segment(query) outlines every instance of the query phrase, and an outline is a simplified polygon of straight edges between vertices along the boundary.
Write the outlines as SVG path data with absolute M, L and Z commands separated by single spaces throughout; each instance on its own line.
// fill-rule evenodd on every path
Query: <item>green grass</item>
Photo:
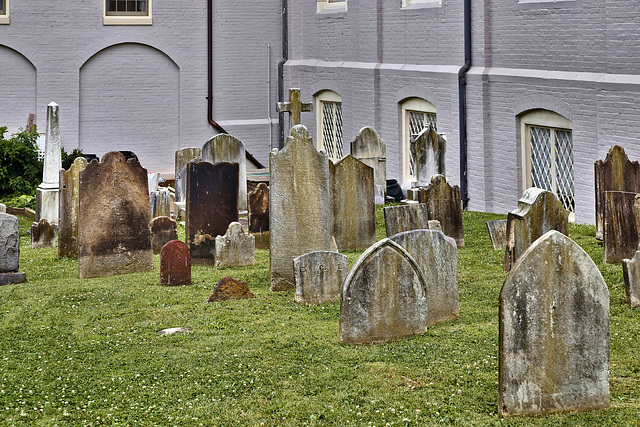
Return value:
M 498 215 L 464 212 L 466 247 L 459 250 L 460 319 L 430 327 L 425 334 L 380 345 L 350 346 L 338 342 L 339 302 L 316 306 L 296 305 L 293 292 L 270 293 L 268 251 L 258 250 L 254 267 L 217 269 L 212 267 L 193 267 L 193 286 L 170 288 L 159 286 L 159 260 L 156 255 L 154 272 L 81 280 L 77 278 L 77 260 L 58 258 L 55 249 L 32 250 L 26 232 L 29 222 L 21 220 L 21 271 L 27 273 L 28 284 L 0 287 L 0 425 L 268 425 L 298 426 L 303 425 L 640 425 L 640 311 L 627 307 L 620 265 L 602 265 L 602 248 L 597 244 L 592 226 L 571 225 L 570 234 L 595 260 L 609 286 L 611 299 L 610 409 L 585 413 L 506 419 L 498 417 L 498 295 L 506 273 L 502 270 L 503 252 L 492 249 L 484 222 L 502 217 Z M 257 298 L 249 300 L 205 303 L 217 281 L 228 274 L 247 283 Z M 192 333 L 160 337 L 155 332 L 168 327 L 187 327 Z M 384 236 L 381 210 L 377 211 L 378 239 Z M 360 253 L 347 253 L 352 264 Z

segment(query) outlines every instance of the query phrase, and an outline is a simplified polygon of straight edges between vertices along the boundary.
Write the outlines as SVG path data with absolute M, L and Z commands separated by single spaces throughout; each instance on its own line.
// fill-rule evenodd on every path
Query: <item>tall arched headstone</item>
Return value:
M 82 157 L 77 157 L 67 172 L 60 168 L 59 175 L 60 185 L 59 208 L 58 241 L 58 256 L 63 257 L 78 257 L 78 222 L 79 200 L 79 190 L 80 172 L 86 168 L 88 162 Z
M 355 140 L 351 144 L 351 155 L 374 169 L 375 195 L 375 205 L 384 205 L 385 201 L 386 183 L 386 145 L 374 128 L 370 127 L 363 127 L 358 133 Z
M 239 166 L 239 173 L 238 208 L 241 210 L 247 210 L 247 190 L 246 167 L 246 157 L 244 144 L 239 139 L 227 134 L 218 134 L 207 141 L 202 148 L 202 159 L 207 162 L 214 163 L 222 162 L 237 163 Z
M 445 162 L 446 140 L 443 136 L 438 134 L 433 126 L 430 125 L 419 133 L 411 146 L 411 152 L 414 157 L 415 161 L 416 187 L 428 186 L 431 182 L 432 177 L 439 174 L 445 176 Z

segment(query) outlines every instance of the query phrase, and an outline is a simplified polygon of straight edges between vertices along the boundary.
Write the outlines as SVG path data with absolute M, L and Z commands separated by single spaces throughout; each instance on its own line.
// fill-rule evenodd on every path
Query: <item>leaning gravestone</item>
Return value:
M 87 161 L 82 157 L 77 157 L 67 172 L 60 168 L 59 175 L 60 188 L 59 203 L 58 247 L 58 256 L 63 257 L 78 257 L 78 221 L 79 199 L 79 173 L 87 167 Z
M 101 162 L 91 161 L 80 174 L 79 229 L 78 233 L 79 243 L 79 278 L 88 278 L 153 270 L 153 256 L 149 226 L 150 218 L 147 172 L 136 159 L 126 160 L 121 152 L 108 152 L 103 157 Z
M 594 163 L 595 179 L 596 223 L 596 238 L 603 239 L 604 221 L 605 197 L 605 191 L 620 191 L 636 193 L 640 193 L 640 164 L 636 161 L 631 162 L 628 158 L 623 148 L 617 145 L 613 145 L 610 149 L 604 161 L 598 160 Z
M 609 407 L 608 369 L 609 365 L 609 297 L 607 286 L 600 272 L 589 256 L 574 241 L 553 229 L 534 242 L 520 257 L 505 280 L 500 296 L 499 412 L 503 416 L 523 415 L 570 411 L 581 411 Z
M 504 250 L 506 247 L 506 237 L 507 219 L 501 220 L 487 221 L 486 224 L 489 233 L 493 248 L 497 250 Z
M 163 246 L 160 253 L 160 283 L 166 286 L 178 286 L 191 284 L 191 255 L 188 247 L 184 242 L 177 240 L 172 240 Z
M 622 263 L 626 294 L 628 304 L 633 307 L 640 307 L 640 246 L 639 246 L 632 259 L 623 259 Z
M 551 192 L 537 188 L 531 187 L 525 191 L 518 203 L 518 208 L 508 214 L 507 223 L 507 241 L 504 266 L 505 271 L 509 271 L 521 254 L 537 239 L 550 230 L 556 230 L 566 235 L 568 234 L 568 220 L 569 212 L 565 210 L 561 201 Z
M 326 302 L 340 299 L 343 283 L 348 271 L 347 257 L 337 252 L 327 251 L 316 251 L 297 257 L 293 260 L 296 290 L 295 295 L 296 302 L 300 304 L 321 304 Z
M 364 252 L 352 267 L 344 283 L 340 310 L 339 333 L 340 341 L 353 344 L 361 344 L 383 342 L 425 332 L 427 328 L 428 317 L 427 284 L 416 262 L 403 247 L 389 239 L 384 239 L 377 242 Z
M 248 209 L 249 231 L 253 233 L 261 233 L 269 230 L 269 187 L 264 183 L 259 183 L 255 189 L 248 194 Z
M 606 263 L 620 263 L 625 258 L 631 258 L 640 242 L 640 195 L 635 193 L 616 191 L 605 191 L 603 239 L 603 261 Z
M 26 281 L 26 274 L 18 272 L 19 266 L 20 239 L 19 232 L 19 221 L 17 217 L 6 213 L 0 213 L 0 285 L 5 285 L 21 283 Z
M 155 254 L 160 253 L 164 245 L 169 242 L 178 239 L 177 234 L 177 225 L 176 221 L 167 216 L 160 216 L 153 218 L 150 225 L 153 253 Z
M 238 222 L 232 222 L 223 236 L 216 236 L 215 241 L 215 264 L 217 267 L 242 266 L 253 265 L 255 262 L 255 240 L 254 236 L 246 235 L 240 223 Z
M 440 231 L 432 230 L 414 230 L 392 235 L 389 239 L 403 247 L 414 259 L 420 267 L 425 280 L 428 285 L 427 292 L 427 299 L 429 308 L 427 321 L 428 325 L 459 318 L 458 272 L 457 263 L 457 248 L 455 240 Z
M 215 253 L 215 240 L 216 236 L 225 234 L 230 223 L 238 220 L 238 173 L 239 167 L 237 163 L 222 163 L 212 164 L 208 162 L 190 162 L 187 167 L 187 195 L 186 242 L 190 248 L 193 262 L 201 264 L 213 264 Z
M 387 238 L 388 237 L 403 232 L 418 229 L 429 229 L 427 208 L 425 204 L 411 203 L 413 204 L 385 207 L 383 208 Z
M 351 155 L 347 155 L 332 167 L 332 182 L 333 235 L 340 250 L 364 250 L 375 242 L 375 209 L 374 186 L 374 170 Z
M 296 125 L 291 130 L 291 134 L 282 150 L 274 149 L 270 154 L 270 268 L 270 290 L 275 291 L 293 289 L 295 285 L 292 259 L 309 252 L 330 250 L 331 226 L 329 161 L 326 155 L 316 150 L 306 128 L 302 125 Z
M 445 175 L 445 162 L 446 140 L 443 136 L 438 134 L 433 126 L 430 125 L 422 130 L 417 136 L 411 146 L 411 152 L 415 160 L 416 187 L 421 187 L 430 185 L 431 179 L 434 175 Z
M 431 182 L 427 188 L 423 187 L 419 189 L 418 200 L 421 203 L 425 203 L 427 208 L 427 215 L 430 220 L 436 220 L 440 221 L 443 232 L 448 236 L 454 238 L 459 248 L 464 246 L 464 235 L 462 213 L 461 195 L 459 186 L 450 186 L 443 175 L 438 174 L 431 177 Z
M 359 132 L 356 138 L 351 144 L 351 154 L 356 158 L 361 161 L 374 170 L 375 194 L 375 205 L 384 205 L 385 200 L 386 182 L 386 145 L 377 132 L 371 127 L 363 127 Z
M 246 167 L 246 156 L 244 144 L 239 139 L 227 134 L 218 134 L 207 141 L 202 148 L 202 160 L 215 164 L 220 162 L 237 163 L 239 168 L 238 210 L 247 210 L 247 190 Z
M 55 236 L 56 238 L 56 232 L 55 226 L 51 225 L 46 219 L 42 218 L 38 223 L 34 222 L 31 228 L 31 248 L 44 248 L 55 247 L 56 245 Z

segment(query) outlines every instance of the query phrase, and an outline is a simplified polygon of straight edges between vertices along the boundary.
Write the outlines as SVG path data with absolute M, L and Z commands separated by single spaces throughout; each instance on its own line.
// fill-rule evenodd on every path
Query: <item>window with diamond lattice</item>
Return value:
M 412 149 L 418 134 L 424 129 L 431 126 L 437 131 L 436 122 L 436 113 L 428 113 L 417 111 L 413 111 L 407 110 L 408 117 L 410 138 L 409 141 L 410 153 L 415 152 Z M 409 172 L 412 177 L 415 177 L 415 159 L 413 155 L 409 155 Z
M 315 99 L 316 117 L 316 140 L 318 150 L 324 150 L 332 161 L 339 161 L 343 156 L 343 134 L 342 111 L 342 103 L 341 98 L 337 93 L 330 91 L 324 91 L 316 95 Z

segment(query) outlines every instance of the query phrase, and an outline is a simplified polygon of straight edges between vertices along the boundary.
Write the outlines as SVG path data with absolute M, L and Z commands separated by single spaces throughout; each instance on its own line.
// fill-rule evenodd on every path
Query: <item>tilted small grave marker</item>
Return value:
M 302 304 L 321 304 L 326 302 L 340 299 L 343 283 L 348 271 L 347 257 L 339 253 L 330 251 L 316 251 L 296 257 L 293 261 L 296 287 L 295 298 L 296 302 Z
M 489 233 L 493 248 L 497 250 L 504 250 L 506 247 L 507 236 L 506 238 L 507 219 L 501 220 L 487 221 L 486 224 Z

